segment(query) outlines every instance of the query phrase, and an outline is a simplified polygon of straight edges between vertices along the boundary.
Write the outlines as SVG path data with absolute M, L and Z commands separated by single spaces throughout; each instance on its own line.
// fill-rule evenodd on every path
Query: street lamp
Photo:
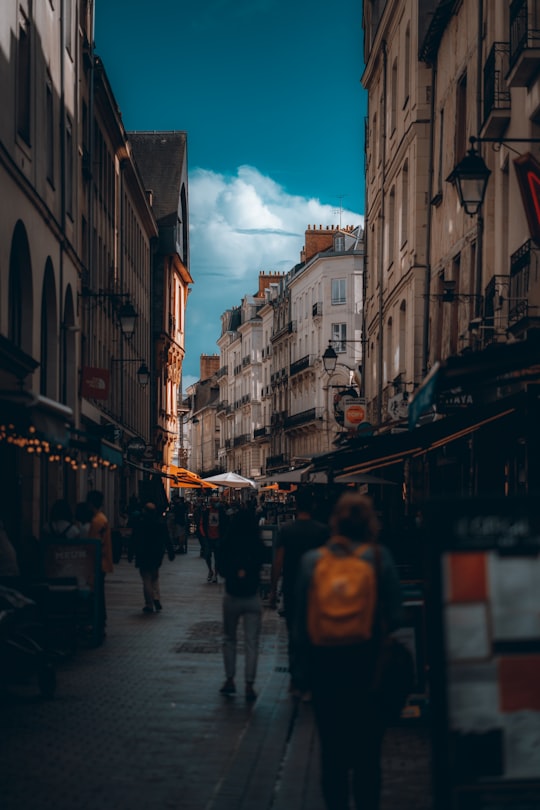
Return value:
M 136 373 L 137 379 L 141 388 L 146 388 L 150 380 L 151 374 L 145 361 L 140 358 L 124 359 L 126 358 L 111 358 L 111 363 L 119 363 L 123 365 L 126 363 L 137 362 L 141 363 Z
M 111 301 L 113 307 L 123 336 L 129 340 L 133 337 L 138 314 L 133 304 L 129 299 L 129 293 L 111 293 L 101 290 L 98 292 L 92 292 L 84 287 L 80 295 L 84 299 L 92 299 L 96 301 Z
M 475 143 L 491 143 L 501 145 L 508 143 L 540 143 L 540 138 L 479 138 L 472 135 L 469 139 L 471 146 L 466 155 L 457 165 L 448 177 L 446 182 L 450 182 L 455 186 L 461 205 L 469 216 L 477 215 L 483 203 L 489 178 L 491 172 L 480 155 L 475 148 Z
M 127 339 L 131 339 L 134 333 L 136 321 L 138 315 L 132 303 L 128 301 L 121 306 L 118 311 L 118 319 L 122 333 Z
M 324 369 L 329 374 L 333 374 L 336 368 L 337 362 L 337 354 L 330 341 L 322 357 Z
M 471 141 L 471 147 L 464 158 L 460 161 L 447 178 L 447 182 L 451 182 L 456 187 L 460 204 L 468 215 L 473 216 L 477 214 L 483 203 L 489 178 L 491 172 L 480 155 L 476 150 Z

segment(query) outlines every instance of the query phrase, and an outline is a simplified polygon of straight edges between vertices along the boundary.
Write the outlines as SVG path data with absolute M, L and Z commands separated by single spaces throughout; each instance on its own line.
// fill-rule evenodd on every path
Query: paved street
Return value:
M 106 643 L 98 649 L 82 650 L 58 667 L 58 691 L 53 701 L 41 700 L 34 683 L 1 694 L 0 791 L 2 810 L 97 810 L 154 810 L 159 807 L 186 810 L 322 810 L 318 781 L 318 754 L 310 704 L 301 704 L 295 717 L 288 691 L 285 624 L 274 611 L 265 610 L 257 687 L 260 696 L 254 705 L 246 704 L 242 690 L 242 653 L 237 680 L 240 687 L 237 697 L 224 699 L 218 691 L 223 679 L 220 614 L 223 585 L 206 584 L 206 569 L 195 541 L 191 541 L 188 553 L 162 565 L 162 614 L 142 614 L 142 589 L 137 571 L 123 558 L 107 581 L 108 631 Z M 382 810 L 429 810 L 431 806 L 429 783 L 429 749 L 427 729 L 399 728 L 389 731 L 384 751 L 384 792 Z

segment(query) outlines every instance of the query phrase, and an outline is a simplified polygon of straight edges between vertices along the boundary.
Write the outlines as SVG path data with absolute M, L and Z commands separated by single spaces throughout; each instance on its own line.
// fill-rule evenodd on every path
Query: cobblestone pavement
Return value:
M 254 704 L 245 703 L 241 687 L 234 698 L 223 698 L 218 691 L 224 678 L 221 651 L 221 601 L 224 586 L 206 583 L 206 569 L 196 541 L 190 541 L 188 553 L 164 564 L 161 572 L 163 612 L 151 615 L 142 614 L 142 589 L 137 571 L 123 559 L 107 579 L 108 628 L 106 642 L 97 649 L 82 649 L 58 666 L 58 687 L 54 700 L 41 700 L 34 682 L 0 692 L 0 805 L 3 810 L 167 810 L 322 810 L 318 780 L 318 752 L 310 705 L 301 703 L 293 724 L 293 706 L 288 693 L 285 624 L 274 611 L 265 610 L 257 681 L 258 699 Z M 428 810 L 431 806 L 429 779 L 429 745 L 427 729 L 400 727 L 389 731 L 384 750 L 384 785 L 382 810 Z M 242 684 L 243 653 L 240 648 L 237 683 Z

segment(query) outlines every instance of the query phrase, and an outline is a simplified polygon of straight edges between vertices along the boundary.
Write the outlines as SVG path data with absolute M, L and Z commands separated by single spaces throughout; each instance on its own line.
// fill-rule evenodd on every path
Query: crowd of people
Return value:
M 295 494 L 295 515 L 279 524 L 271 559 L 271 587 L 267 604 L 272 610 L 279 607 L 287 626 L 291 697 L 311 701 L 320 739 L 322 793 L 328 810 L 348 809 L 350 789 L 356 808 L 378 810 L 380 791 L 380 755 L 385 723 L 370 689 L 383 639 L 401 623 L 401 590 L 396 566 L 388 549 L 379 542 L 380 525 L 370 498 L 350 492 L 338 499 L 328 523 L 316 519 L 313 492 L 308 488 L 299 488 Z M 237 642 L 239 623 L 243 622 L 244 656 L 244 696 L 249 702 L 258 699 L 255 687 L 264 604 L 261 587 L 261 572 L 268 553 L 261 535 L 266 518 L 265 505 L 254 498 L 234 503 L 216 497 L 189 503 L 175 496 L 164 512 L 154 503 L 131 498 L 122 514 L 123 535 L 127 535 L 126 556 L 140 571 L 145 614 L 162 611 L 159 571 L 166 554 L 171 561 L 177 553 L 187 552 L 188 535 L 198 537 L 209 584 L 223 580 L 222 616 L 224 681 L 219 692 L 228 699 L 237 693 Z M 341 565 L 351 559 L 359 563 L 374 596 L 366 635 L 327 639 L 319 634 L 317 615 L 314 620 L 313 593 L 319 588 L 321 561 L 331 560 Z M 45 542 L 70 543 L 86 539 L 99 541 L 101 565 L 97 585 L 99 636 L 106 636 L 105 578 L 113 569 L 115 555 L 110 523 L 103 509 L 103 493 L 93 489 L 73 510 L 63 498 L 53 504 L 42 538 Z M 17 574 L 17 557 L 0 525 L 0 577 L 7 572 Z M 341 598 L 340 588 L 345 592 L 349 586 L 345 572 L 327 599 Z M 327 634 L 333 617 L 325 616 Z

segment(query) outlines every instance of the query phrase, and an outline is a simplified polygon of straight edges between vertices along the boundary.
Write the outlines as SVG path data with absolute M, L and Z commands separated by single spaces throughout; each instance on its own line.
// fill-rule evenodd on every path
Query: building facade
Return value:
M 57 3 L 7 2 L 3 8 L 0 24 L 0 79 L 4 112 L 0 126 L 0 422 L 0 451 L 2 467 L 11 471 L 1 497 L 1 517 L 16 544 L 39 535 L 53 501 L 64 496 L 73 505 L 94 487 L 104 491 L 106 509 L 114 525 L 129 496 L 138 493 L 142 480 L 161 481 L 163 450 L 177 426 L 175 386 L 179 384 L 183 345 L 183 317 L 189 283 L 187 225 L 186 137 L 178 154 L 174 210 L 177 236 L 173 248 L 160 254 L 161 267 L 169 266 L 158 327 L 152 332 L 155 314 L 151 307 L 155 252 L 163 223 L 158 224 L 147 185 L 136 162 L 103 64 L 94 49 L 94 3 L 90 0 L 63 0 Z M 160 454 L 143 454 L 158 445 Z

